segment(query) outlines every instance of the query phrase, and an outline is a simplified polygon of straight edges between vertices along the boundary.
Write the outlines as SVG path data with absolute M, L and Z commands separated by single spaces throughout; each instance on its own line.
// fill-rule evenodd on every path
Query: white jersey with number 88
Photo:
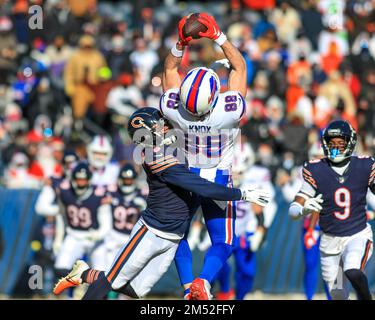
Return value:
M 230 169 L 233 161 L 233 153 L 234 143 L 239 131 L 239 122 L 245 111 L 246 107 L 244 99 L 238 91 L 229 91 L 219 94 L 217 101 L 211 113 L 201 119 L 196 118 L 187 112 L 180 103 L 178 87 L 165 92 L 161 98 L 159 108 L 161 112 L 171 123 L 174 127 L 182 130 L 185 135 L 185 149 L 190 167 L 204 168 Z

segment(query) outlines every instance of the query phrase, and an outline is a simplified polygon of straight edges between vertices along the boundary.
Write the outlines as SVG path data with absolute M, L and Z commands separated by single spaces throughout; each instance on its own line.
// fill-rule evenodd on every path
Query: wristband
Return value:
M 222 46 L 225 42 L 227 40 L 227 36 L 223 33 L 221 32 L 220 36 L 214 41 L 220 46 Z
M 177 49 L 177 44 L 176 44 L 172 47 L 171 52 L 171 54 L 176 57 L 179 58 L 181 58 L 183 55 L 184 51 L 182 50 Z

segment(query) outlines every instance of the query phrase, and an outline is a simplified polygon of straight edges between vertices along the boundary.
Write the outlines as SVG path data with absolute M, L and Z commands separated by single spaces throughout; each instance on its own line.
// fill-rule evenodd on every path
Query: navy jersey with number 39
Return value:
M 331 167 L 328 159 L 316 160 L 312 160 L 304 164 L 303 173 L 304 180 L 310 184 L 316 191 L 316 195 L 321 194 L 323 199 L 322 209 L 319 219 L 319 225 L 323 232 L 329 234 L 337 236 L 350 236 L 366 228 L 366 198 L 368 187 L 374 182 L 375 164 L 375 160 L 370 157 L 362 157 L 352 156 L 348 167 L 342 176 L 335 172 Z
M 91 229 L 98 229 L 99 226 L 97 216 L 99 207 L 102 205 L 102 202 L 105 195 L 105 189 L 99 187 L 93 188 L 92 192 L 90 192 L 82 197 L 77 197 L 73 189 L 70 185 L 69 181 L 65 180 L 60 184 L 59 191 L 59 198 L 65 209 L 66 219 L 69 226 L 70 227 L 75 230 L 79 230 L 83 231 Z

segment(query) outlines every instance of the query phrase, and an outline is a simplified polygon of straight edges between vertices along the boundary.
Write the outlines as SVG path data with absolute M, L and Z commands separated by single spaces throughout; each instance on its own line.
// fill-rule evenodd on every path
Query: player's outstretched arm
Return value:
M 198 33 L 200 36 L 209 38 L 215 41 L 222 49 L 226 57 L 229 61 L 232 69 L 229 76 L 228 85 L 228 90 L 232 91 L 239 91 L 244 98 L 246 96 L 247 86 L 247 75 L 246 64 L 244 59 L 239 50 L 229 41 L 225 35 L 220 29 L 217 24 L 217 23 L 213 17 L 205 13 L 200 13 L 200 17 L 198 20 L 207 27 L 207 31 Z
M 242 200 L 255 203 L 261 206 L 265 206 L 269 202 L 270 198 L 268 192 L 261 190 L 249 190 L 245 189 L 243 190 L 235 188 L 229 188 L 223 185 L 214 183 L 202 178 L 196 174 L 191 172 L 182 165 L 175 165 L 163 171 L 162 177 L 166 182 L 180 187 L 204 197 L 213 199 L 215 200 L 230 201 Z
M 177 88 L 179 87 L 181 83 L 181 79 L 179 73 L 178 74 L 178 69 L 182 59 L 182 54 L 180 57 L 176 56 L 170 51 L 165 60 L 162 78 L 162 84 L 163 92 L 165 92 L 170 89 L 173 88 Z M 178 43 L 177 43 L 175 49 L 176 47 L 176 51 L 181 51 L 181 53 L 183 53 L 183 49 L 184 47 Z
M 47 184 L 42 188 L 42 190 L 39 195 L 35 205 L 35 210 L 37 214 L 45 216 L 56 216 L 59 212 L 59 206 L 56 202 L 55 200 L 56 196 L 55 192 L 51 186 Z
M 179 21 L 178 28 L 179 36 L 179 40 L 171 50 L 165 59 L 162 80 L 163 93 L 172 88 L 176 88 L 180 87 L 181 81 L 180 75 L 179 75 L 178 71 L 182 58 L 185 46 L 187 46 L 192 37 L 185 38 L 182 33 L 182 28 L 186 21 L 186 17 L 184 17 Z

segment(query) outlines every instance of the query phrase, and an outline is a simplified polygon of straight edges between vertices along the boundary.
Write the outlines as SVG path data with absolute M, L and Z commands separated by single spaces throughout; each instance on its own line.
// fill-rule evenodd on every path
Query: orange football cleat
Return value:
M 210 292 L 211 286 L 207 280 L 199 278 L 196 278 L 192 283 L 190 287 L 190 290 L 191 300 L 211 300 L 212 296 Z
M 82 283 L 81 276 L 84 271 L 90 268 L 89 267 L 84 261 L 80 260 L 78 260 L 74 265 L 71 272 L 66 276 L 60 279 L 55 286 L 53 292 L 55 295 L 59 295 L 65 290 L 68 288 L 78 286 Z
M 218 292 L 216 296 L 216 299 L 219 300 L 234 300 L 235 296 L 235 294 L 234 289 L 232 289 L 228 292 Z

